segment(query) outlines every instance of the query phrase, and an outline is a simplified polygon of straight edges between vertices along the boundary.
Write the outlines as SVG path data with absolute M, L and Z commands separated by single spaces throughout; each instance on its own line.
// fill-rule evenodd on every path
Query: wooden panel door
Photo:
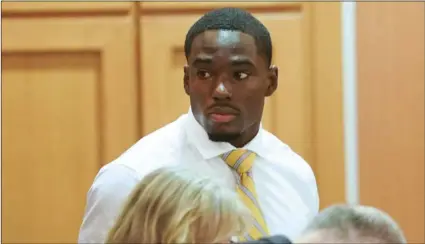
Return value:
M 357 4 L 358 58 L 358 98 L 359 120 L 359 163 L 360 197 L 361 203 L 376 206 L 386 211 L 396 219 L 404 230 L 409 243 L 424 243 L 425 214 L 424 177 L 424 70 L 425 63 L 424 54 L 424 3 L 412 3 L 393 2 L 381 3 L 363 2 Z
M 142 67 L 141 71 L 142 83 L 141 100 L 143 115 L 143 133 L 147 134 L 174 120 L 182 114 L 188 112 L 189 100 L 183 89 L 183 67 L 186 63 L 183 46 L 186 34 L 192 24 L 205 12 L 217 7 L 232 6 L 241 7 L 249 10 L 267 26 L 271 33 L 274 45 L 273 56 L 273 63 L 279 67 L 280 81 L 277 92 L 267 100 L 263 120 L 264 127 L 273 133 L 290 146 L 310 163 L 316 172 L 319 184 L 322 182 L 326 189 L 320 189 L 322 201 L 325 205 L 344 200 L 344 170 L 342 136 L 342 125 L 340 71 L 340 48 L 339 3 L 331 3 L 324 7 L 320 4 L 304 3 L 244 3 L 240 2 L 226 3 L 163 3 L 143 2 L 141 6 L 141 53 Z M 330 65 L 321 65 L 322 61 L 327 61 Z M 327 85 L 329 89 L 321 88 L 321 84 Z M 327 146 L 321 146 L 322 141 Z M 329 47 L 328 42 L 334 44 Z M 328 170 L 333 169 L 333 174 Z
M 102 165 L 111 161 L 137 140 L 138 133 L 136 88 L 132 18 L 128 16 L 62 18 L 40 16 L 2 18 L 2 186 L 2 241 L 8 243 L 76 243 L 84 210 L 86 194 L 97 172 Z

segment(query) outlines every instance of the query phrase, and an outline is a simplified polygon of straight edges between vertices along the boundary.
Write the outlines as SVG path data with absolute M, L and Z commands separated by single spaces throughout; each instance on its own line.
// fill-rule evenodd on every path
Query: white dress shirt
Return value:
M 86 209 L 79 235 L 79 243 L 103 243 L 121 208 L 126 199 L 135 186 L 145 175 L 162 166 L 180 165 L 194 169 L 203 174 L 209 174 L 221 180 L 232 189 L 236 189 L 234 173 L 220 157 L 220 155 L 236 148 L 225 142 L 213 142 L 209 140 L 207 134 L 189 109 L 188 114 L 183 115 L 173 122 L 141 139 L 115 160 L 101 168 L 88 192 L 87 197 Z M 319 211 L 319 200 L 315 176 L 310 166 L 298 155 L 272 134 L 261 128 L 255 138 L 244 147 L 257 154 L 252 170 L 259 203 L 271 235 L 282 234 L 293 239 Z

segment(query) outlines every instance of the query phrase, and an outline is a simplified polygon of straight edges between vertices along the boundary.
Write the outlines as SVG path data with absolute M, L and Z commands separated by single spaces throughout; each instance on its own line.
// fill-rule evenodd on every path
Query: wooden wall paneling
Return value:
M 81 15 L 93 14 L 108 15 L 108 14 L 119 15 L 128 14 L 133 7 L 131 2 L 32 2 L 2 1 L 2 17 L 19 16 L 27 16 L 36 15 L 41 17 L 51 15 L 70 15 L 74 14 Z
M 236 7 L 246 9 L 250 11 L 259 12 L 267 12 L 280 10 L 281 11 L 283 10 L 288 12 L 293 11 L 300 11 L 302 6 L 300 3 L 296 2 L 237 2 L 226 2 L 225 4 L 222 2 L 155 2 L 140 2 L 141 9 L 144 15 L 153 14 L 167 14 L 165 13 L 173 14 L 180 13 L 184 14 L 193 13 L 202 13 L 208 11 L 212 9 L 226 7 Z
M 381 208 L 395 218 L 404 230 L 409 243 L 424 243 L 424 213 L 424 64 L 424 3 L 387 2 L 387 3 L 362 2 L 357 4 L 357 29 L 358 71 L 359 159 L 360 203 Z
M 84 210 L 86 194 L 96 174 L 101 166 L 111 161 L 135 142 L 139 135 L 137 85 L 135 59 L 134 18 L 128 14 L 119 16 L 73 17 L 31 16 L 27 17 L 14 15 L 2 19 L 2 174 L 2 241 L 26 243 L 41 242 L 70 243 L 76 241 Z M 60 3 L 52 3 L 46 11 L 54 9 Z
M 59 52 L 97 52 L 102 62 L 100 73 L 101 77 L 101 87 L 103 112 L 104 134 L 104 158 L 111 160 L 118 152 L 122 152 L 122 146 L 136 138 L 137 124 L 136 114 L 132 111 L 136 108 L 136 101 L 134 60 L 134 52 L 131 17 L 123 18 L 68 19 L 59 19 L 55 21 L 43 20 L 5 19 L 3 25 L 3 45 L 2 50 L 5 54 L 17 52 L 21 53 L 30 52 L 50 53 Z
M 318 2 L 311 5 L 312 9 L 311 14 L 311 19 L 312 27 L 310 31 L 311 58 L 312 70 L 310 75 L 312 83 L 312 102 L 314 107 L 313 112 L 313 129 L 314 141 L 313 146 L 315 153 L 316 166 L 315 171 L 319 186 L 322 209 L 332 204 L 345 202 L 345 181 L 343 107 L 342 66 L 341 25 L 341 2 Z

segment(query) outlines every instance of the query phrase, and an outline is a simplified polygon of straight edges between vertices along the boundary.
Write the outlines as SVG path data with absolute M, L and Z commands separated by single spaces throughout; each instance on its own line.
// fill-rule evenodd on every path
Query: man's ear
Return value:
M 266 92 L 266 97 L 271 96 L 276 90 L 278 86 L 278 67 L 274 65 L 271 65 L 268 72 L 268 79 L 269 83 Z
M 190 91 L 189 86 L 189 67 L 190 66 L 186 65 L 184 67 L 184 75 L 183 79 L 184 83 L 184 89 L 186 94 L 188 95 L 190 94 L 189 89 Z

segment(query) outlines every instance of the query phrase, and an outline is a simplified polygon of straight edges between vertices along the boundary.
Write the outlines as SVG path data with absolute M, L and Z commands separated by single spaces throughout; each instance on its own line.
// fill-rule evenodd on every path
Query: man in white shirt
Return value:
M 245 236 L 247 240 L 256 239 L 260 236 L 281 234 L 293 239 L 319 211 L 319 201 L 315 177 L 310 166 L 284 143 L 261 127 L 261 121 L 265 98 L 273 94 L 278 84 L 278 71 L 276 66 L 271 65 L 272 47 L 270 35 L 266 27 L 248 12 L 235 8 L 224 8 L 208 12 L 191 27 L 186 36 L 185 49 L 187 64 L 184 68 L 184 89 L 190 98 L 190 108 L 188 113 L 162 128 L 144 137 L 118 158 L 101 169 L 88 193 L 86 210 L 79 236 L 79 243 L 102 243 L 118 214 L 123 203 L 136 184 L 147 174 L 158 167 L 177 165 L 191 168 L 202 174 L 207 174 L 220 180 L 227 186 L 238 191 L 243 199 L 250 202 L 252 212 L 257 224 L 254 232 Z M 245 149 L 239 159 L 231 153 Z M 242 167 L 249 158 L 252 165 Z M 238 168 L 246 168 L 246 173 L 239 173 Z M 228 160 L 232 157 L 236 159 L 231 164 Z

